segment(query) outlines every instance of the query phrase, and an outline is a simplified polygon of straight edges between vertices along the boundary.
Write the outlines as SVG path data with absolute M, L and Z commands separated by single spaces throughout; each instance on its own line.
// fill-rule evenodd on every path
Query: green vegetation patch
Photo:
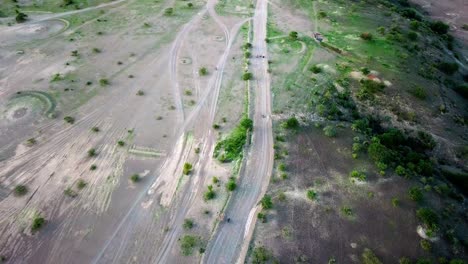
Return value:
M 214 155 L 219 161 L 224 162 L 229 162 L 241 158 L 242 154 L 243 146 L 245 145 L 247 138 L 247 133 L 253 129 L 253 122 L 251 119 L 244 117 L 240 122 L 228 136 L 224 139 L 218 142 L 216 146 L 214 151 Z

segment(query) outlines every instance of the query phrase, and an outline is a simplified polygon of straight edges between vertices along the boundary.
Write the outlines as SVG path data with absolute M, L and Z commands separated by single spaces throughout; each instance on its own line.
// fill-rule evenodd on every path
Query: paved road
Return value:
M 251 150 L 247 157 L 247 163 L 245 169 L 240 177 L 239 188 L 234 192 L 230 202 L 226 210 L 225 215 L 231 219 L 230 223 L 222 222 L 218 227 L 215 234 L 208 245 L 203 262 L 216 264 L 229 263 L 235 263 L 238 257 L 247 231 L 251 227 L 248 220 L 250 212 L 256 205 L 265 192 L 270 178 L 273 162 L 273 149 L 272 126 L 270 117 L 271 111 L 270 80 L 267 71 L 268 66 L 267 59 L 267 46 L 265 41 L 266 35 L 267 11 L 267 0 L 258 0 L 253 20 L 253 42 L 251 66 L 251 70 L 255 79 L 251 82 L 251 86 L 254 92 L 254 129 Z M 256 58 L 256 55 L 262 55 L 266 58 Z

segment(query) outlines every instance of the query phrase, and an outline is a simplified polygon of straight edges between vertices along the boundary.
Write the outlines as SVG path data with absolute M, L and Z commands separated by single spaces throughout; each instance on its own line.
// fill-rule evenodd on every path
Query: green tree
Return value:
M 261 204 L 263 209 L 271 209 L 273 206 L 272 199 L 270 195 L 265 195 L 261 200 Z

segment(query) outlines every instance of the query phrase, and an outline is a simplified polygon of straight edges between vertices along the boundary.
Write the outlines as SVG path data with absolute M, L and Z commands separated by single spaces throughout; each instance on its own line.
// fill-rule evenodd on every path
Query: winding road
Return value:
M 218 227 L 207 248 L 203 262 L 216 264 L 227 263 L 235 263 L 239 257 L 243 243 L 250 231 L 254 228 L 251 213 L 265 192 L 271 175 L 273 162 L 273 148 L 272 123 L 270 118 L 271 110 L 270 78 L 267 72 L 268 65 L 267 46 L 265 40 L 266 36 L 267 14 L 267 0 L 258 0 L 253 20 L 253 46 L 252 50 L 253 58 L 251 61 L 251 70 L 255 78 L 251 83 L 255 99 L 253 121 L 254 119 L 254 128 L 251 149 L 246 159 L 246 165 L 245 170 L 241 173 L 238 190 L 234 193 L 226 210 L 225 215 L 231 219 L 230 223 L 222 222 Z M 261 55 L 266 58 L 255 58 L 256 55 Z M 239 258 L 239 262 L 244 261 Z

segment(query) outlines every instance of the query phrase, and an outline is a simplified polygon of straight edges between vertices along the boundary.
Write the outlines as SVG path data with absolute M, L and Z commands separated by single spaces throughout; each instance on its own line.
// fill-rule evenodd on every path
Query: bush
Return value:
M 216 194 L 213 189 L 213 186 L 212 185 L 208 185 L 208 189 L 204 194 L 204 200 L 207 201 L 215 198 Z
M 372 34 L 368 32 L 365 32 L 360 35 L 360 36 L 363 40 L 370 41 L 373 39 L 373 35 Z
M 27 194 L 28 190 L 28 188 L 24 185 L 17 185 L 16 187 L 15 185 L 14 192 L 15 196 L 22 196 L 26 194 Z
M 411 8 L 406 8 L 402 10 L 401 13 L 402 16 L 410 19 L 421 20 L 421 16 L 417 13 L 417 11 Z
M 64 118 L 65 122 L 70 123 L 68 124 L 72 124 L 76 121 L 75 120 L 73 117 L 69 116 L 65 116 Z
M 323 130 L 324 134 L 328 137 L 335 137 L 337 133 L 335 126 L 331 125 L 327 125 L 329 126 L 325 126 Z
M 191 172 L 193 167 L 192 164 L 188 163 L 184 163 L 183 170 L 183 174 L 185 175 L 189 175 Z
M 310 69 L 313 73 L 317 74 L 322 72 L 322 68 L 317 65 L 313 65 Z
M 298 36 L 298 33 L 296 31 L 292 31 L 289 33 L 289 37 L 293 40 L 297 40 Z
M 364 79 L 366 80 L 361 80 L 361 85 L 359 90 L 357 96 L 360 99 L 371 99 L 375 93 L 380 92 L 384 90 L 385 86 L 383 83 L 374 81 L 372 80 Z
M 228 162 L 236 159 L 240 157 L 242 153 L 242 149 L 246 142 L 247 136 L 247 131 L 252 130 L 253 126 L 253 121 L 248 118 L 243 118 L 238 126 L 223 140 L 217 143 L 214 152 L 215 157 L 222 162 Z
M 77 182 L 77 188 L 80 190 L 84 189 L 87 185 L 87 184 L 83 179 L 79 179 Z
M 255 247 L 252 254 L 253 255 L 252 259 L 252 263 L 256 264 L 265 263 L 270 260 L 271 256 L 271 254 L 265 247 L 261 246 L 262 247 Z
M 377 257 L 370 249 L 367 248 L 363 250 L 362 257 L 362 264 L 382 264 L 382 263 Z
M 443 62 L 438 65 L 439 70 L 440 70 L 446 74 L 451 75 L 458 71 L 459 67 L 457 63 L 456 63 Z
M 412 264 L 411 260 L 410 259 L 406 257 L 403 257 L 399 259 L 399 264 Z
M 422 87 L 418 85 L 417 85 L 412 89 L 411 88 L 410 93 L 414 96 L 419 99 L 424 100 L 427 98 L 427 94 L 425 89 Z
M 203 67 L 199 69 L 199 74 L 200 76 L 204 76 L 208 74 L 208 71 L 206 67 Z
M 432 209 L 428 208 L 421 208 L 417 210 L 416 214 L 418 218 L 419 219 L 424 223 L 427 228 L 432 229 L 436 229 L 437 227 L 438 222 L 439 218 L 438 216 Z
M 101 130 L 97 127 L 93 127 L 91 130 L 92 132 L 96 132 L 96 133 L 100 131 Z
M 31 231 L 34 232 L 40 229 L 44 226 L 45 222 L 45 219 L 39 215 L 35 215 L 37 216 L 34 216 L 31 226 Z
M 299 127 L 299 122 L 296 117 L 295 118 L 294 116 L 290 118 L 283 123 L 282 126 L 287 129 L 295 129 Z
M 98 48 L 94 48 L 92 49 L 93 53 L 101 53 L 101 50 Z
M 64 195 L 65 195 L 72 198 L 76 197 L 78 195 L 72 188 L 68 187 L 68 188 L 64 190 Z
M 392 202 L 393 207 L 399 207 L 400 203 L 400 200 L 397 198 L 392 198 L 391 202 Z
M 193 6 L 193 4 L 189 2 L 187 5 L 188 8 L 192 8 Z
M 97 169 L 97 166 L 93 164 L 93 165 L 90 166 L 90 170 L 93 171 Z
M 16 10 L 16 14 L 15 19 L 17 23 L 22 23 L 26 21 L 28 17 L 25 13 L 19 12 L 21 11 Z
M 449 27 L 450 26 L 441 21 L 437 21 L 435 22 L 431 22 L 429 26 L 432 31 L 440 35 L 442 35 L 448 33 Z
M 261 223 L 266 223 L 267 221 L 266 216 L 267 215 L 261 212 L 259 212 L 257 216 L 258 218 L 259 219 L 263 222 Z
M 180 243 L 182 255 L 187 256 L 191 255 L 193 253 L 193 249 L 197 244 L 198 240 L 197 237 L 190 235 L 185 235 L 181 238 Z
M 261 200 L 261 202 L 262 208 L 267 210 L 272 208 L 273 206 L 272 199 L 270 195 L 265 195 Z
M 412 31 L 410 31 L 407 35 L 409 40 L 414 41 L 416 41 L 418 38 L 418 34 L 416 32 Z
M 172 8 L 166 8 L 164 11 L 164 15 L 169 16 L 173 15 L 174 11 L 174 9 Z
M 454 89 L 456 92 L 466 99 L 468 99 L 468 84 L 459 84 L 461 85 L 457 85 Z
M 315 200 L 317 198 L 317 194 L 313 189 L 309 189 L 308 191 L 307 189 L 307 198 L 311 200 Z
M 97 155 L 95 154 L 97 154 L 95 149 L 94 148 L 90 148 L 92 149 L 89 149 L 87 153 L 89 157 L 93 157 Z
M 138 90 L 136 94 L 138 96 L 143 96 L 145 94 L 143 90 Z
M 183 224 L 183 228 L 186 230 L 192 229 L 194 225 L 193 220 L 191 219 L 185 219 Z
M 411 187 L 408 192 L 410 199 L 416 202 L 420 202 L 424 199 L 423 194 L 420 188 L 418 187 Z
M 365 181 L 366 179 L 366 174 L 364 172 L 356 171 L 358 170 L 354 170 L 348 175 L 352 178 L 353 178 L 357 179 L 361 181 Z
M 229 191 L 234 191 L 236 189 L 237 185 L 234 179 L 232 178 L 230 178 L 228 182 L 226 184 L 226 189 Z
M 245 81 L 254 79 L 253 78 L 253 74 L 249 72 L 245 72 L 242 77 L 242 79 Z
M 120 139 L 117 143 L 117 145 L 121 147 L 125 146 L 125 142 L 121 140 Z
M 105 79 L 101 79 L 100 78 L 99 83 L 101 86 L 105 86 L 109 85 L 110 81 L 109 83 L 109 80 L 104 78 Z
M 132 176 L 131 174 L 130 180 L 134 183 L 138 182 L 140 181 L 140 177 L 139 174 L 133 174 Z
M 423 250 L 427 251 L 431 251 L 432 247 L 431 243 L 429 243 L 431 242 L 425 239 L 424 239 L 420 241 L 420 245 Z

